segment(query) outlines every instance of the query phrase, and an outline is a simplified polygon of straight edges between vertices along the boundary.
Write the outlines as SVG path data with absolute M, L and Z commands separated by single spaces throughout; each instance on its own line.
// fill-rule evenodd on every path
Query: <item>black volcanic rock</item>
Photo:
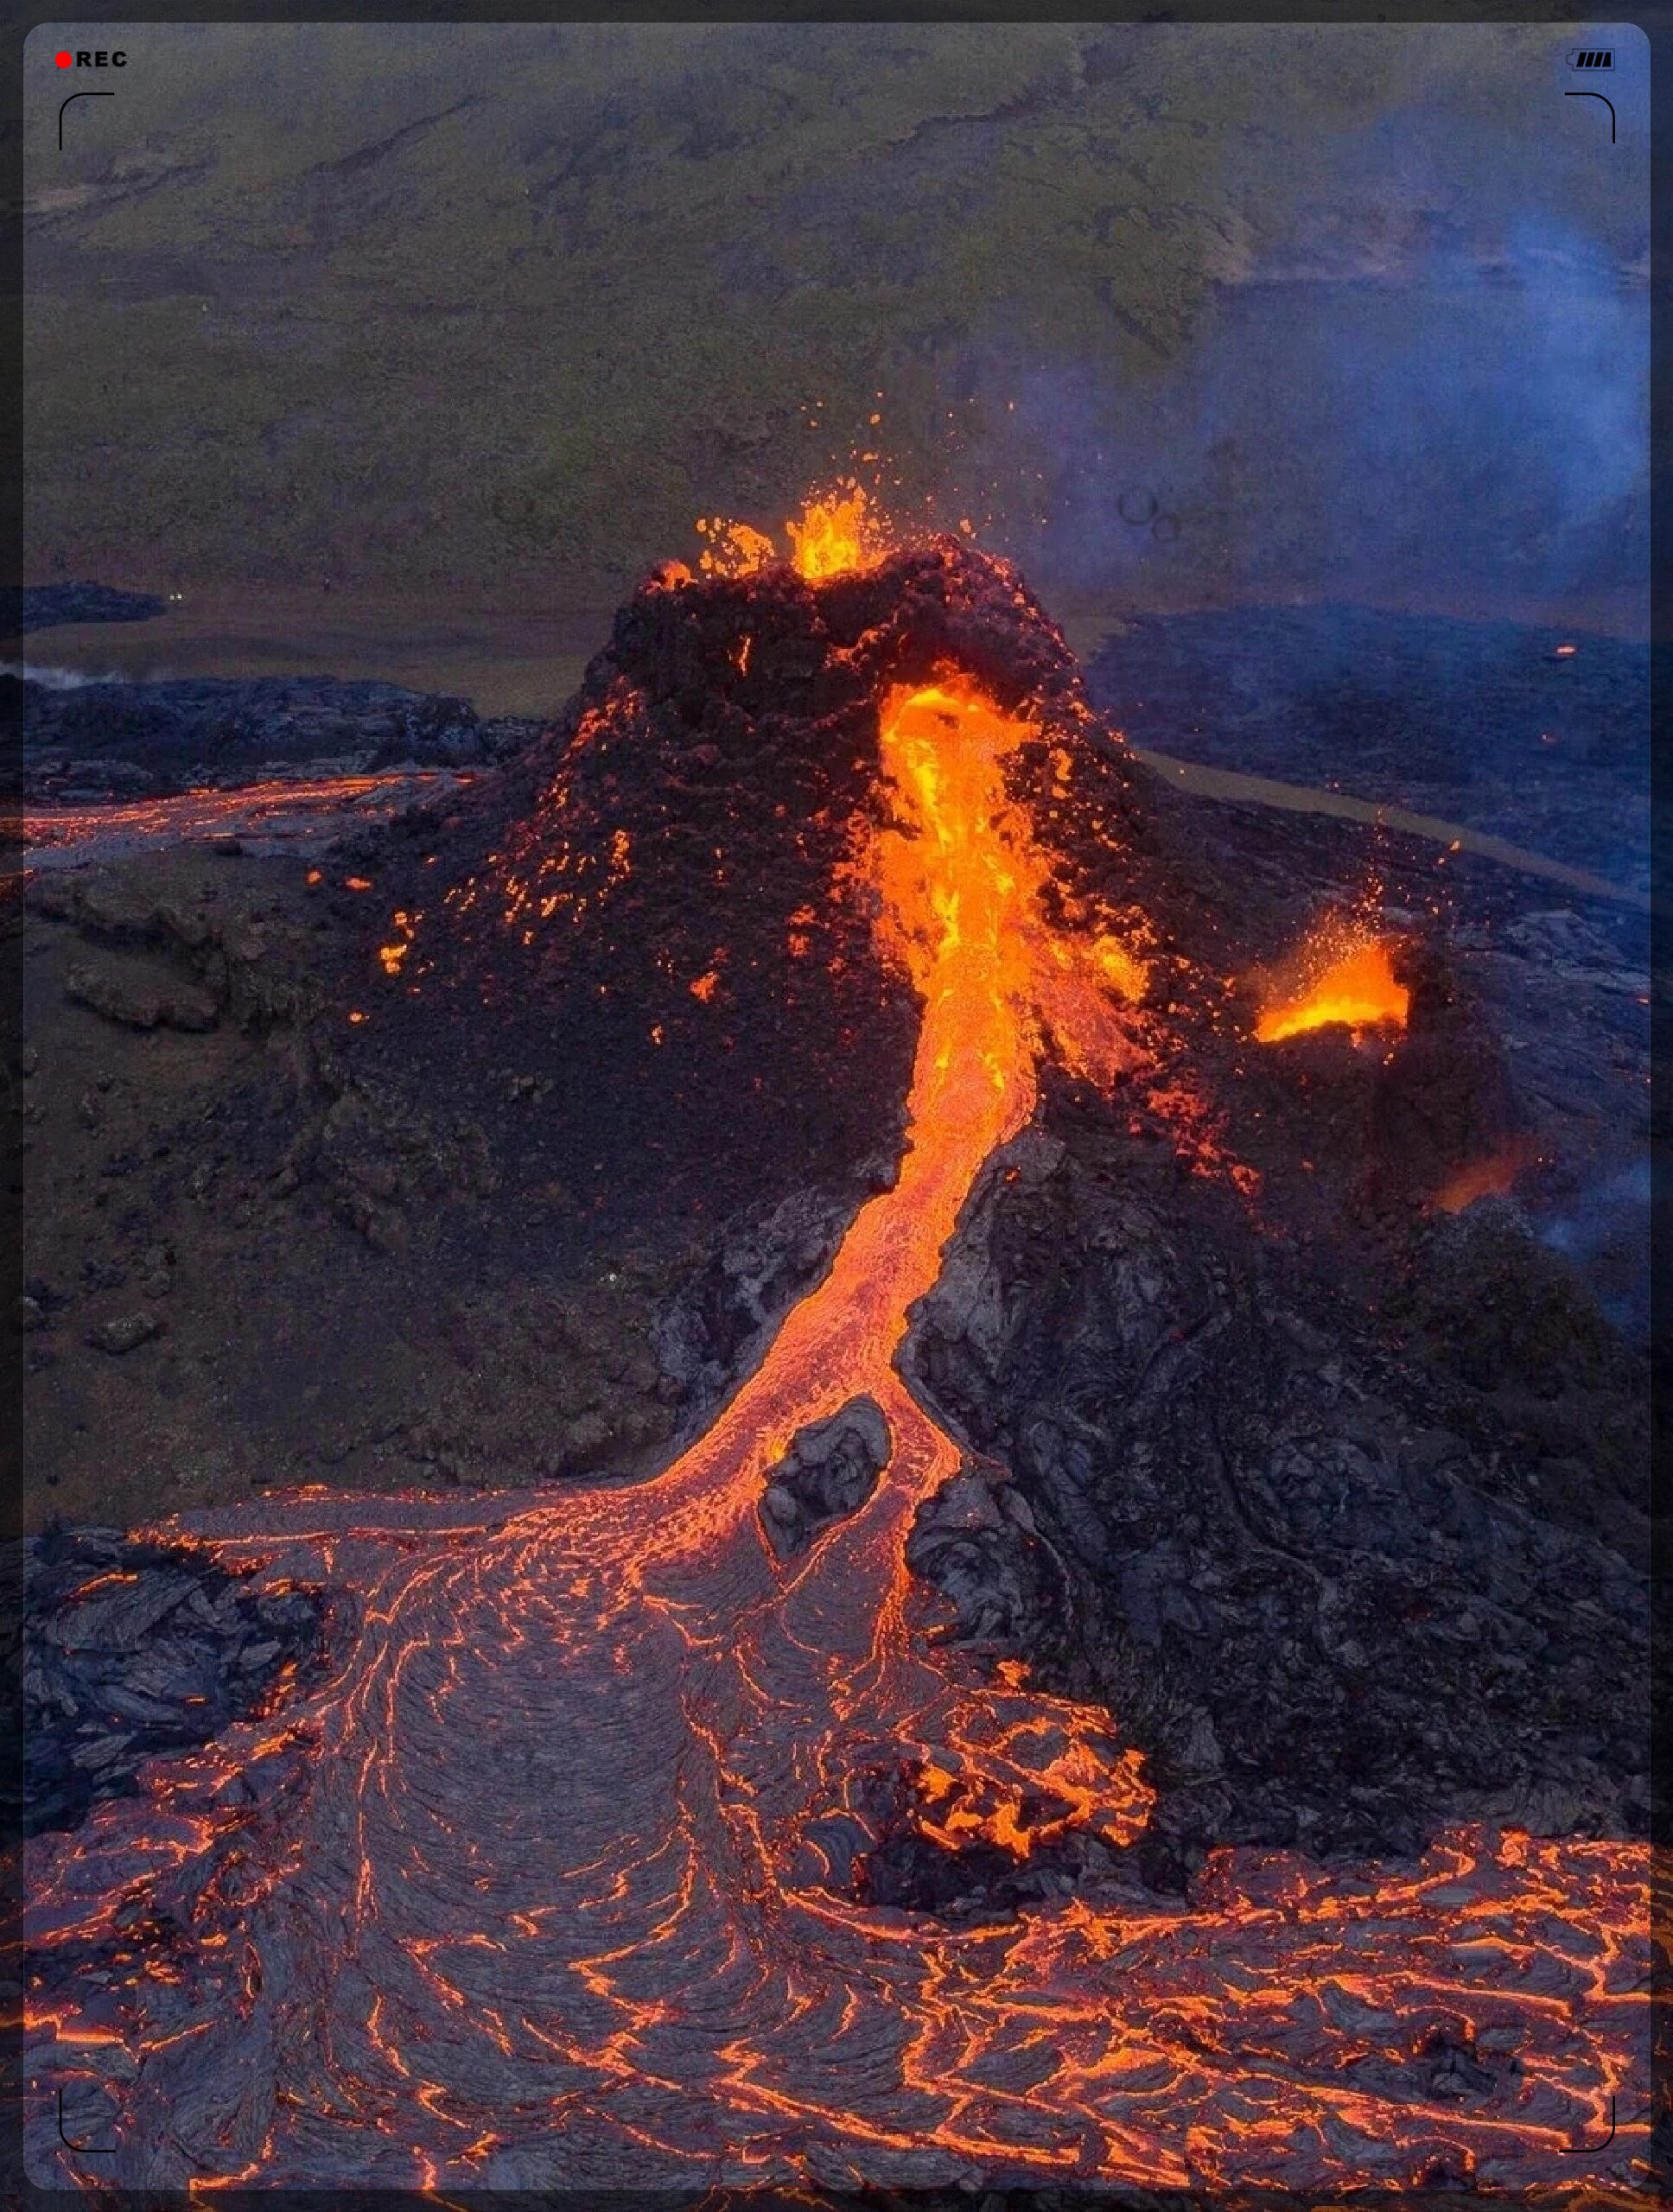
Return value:
M 955 1637 L 961 1644 L 979 1643 L 1015 1653 L 1040 1638 L 1042 1624 L 1060 1614 L 1066 1593 L 1063 1573 L 1040 1536 L 1032 1510 L 1020 1491 L 1002 1478 L 990 1479 L 975 1469 L 964 1469 L 919 1507 L 905 1555 L 909 1570 L 951 1600 L 956 1610 Z
M 149 1758 L 211 1741 L 233 1719 L 255 1709 L 281 1679 L 313 1658 L 320 1645 L 323 1608 L 317 1596 L 303 1590 L 252 1597 L 231 1576 L 191 1549 L 133 1541 L 115 1529 L 82 1528 L 54 1530 L 28 1543 L 22 1673 L 25 1734 L 25 1831 L 73 1827 L 97 1800 L 134 1792 L 139 1768 Z
M 1129 616 L 1087 664 L 1088 695 L 1138 746 L 1186 760 L 1340 791 L 1466 824 L 1625 885 L 1650 888 L 1650 647 L 1646 643 L 1542 625 L 1472 621 L 1330 603 Z
M 6 678 L 23 716 L 25 792 L 34 798 L 160 795 L 195 785 L 237 784 L 269 772 L 328 762 L 347 772 L 364 773 L 397 766 L 460 766 L 501 759 L 527 741 L 539 726 L 528 721 L 482 722 L 463 699 L 419 693 L 387 683 L 298 677 L 241 679 L 193 678 L 139 683 L 102 681 L 63 684 Z
M 565 978 L 626 994 L 653 1024 L 703 1027 L 707 1005 L 739 1006 L 757 989 L 749 977 L 830 974 L 833 962 L 873 965 L 867 898 L 843 878 L 860 831 L 879 815 L 878 706 L 892 686 L 925 684 L 953 667 L 976 677 L 1002 707 L 1078 728 L 1088 721 L 1076 662 L 1056 629 L 1005 565 L 943 542 L 816 588 L 784 568 L 745 579 L 650 581 L 617 613 L 612 637 L 562 719 L 494 788 L 460 806 L 446 837 L 429 843 L 421 884 L 451 909 L 419 943 L 414 973 L 472 973 L 509 995 L 533 978 Z
M 1074 1131 L 1027 1135 L 989 1163 L 968 1205 L 937 1288 L 916 1307 L 905 1369 L 933 1410 L 970 1449 L 1002 1461 L 1026 1512 L 995 1505 L 955 1544 L 951 1493 L 921 1513 L 909 1561 L 957 1604 L 962 1630 L 1030 1660 L 1044 1686 L 1098 1698 L 1148 1754 L 1160 1797 L 1148 1842 L 1187 1872 L 1218 1843 L 1296 1847 L 1313 1853 L 1408 1853 L 1449 1823 L 1483 1819 L 1549 1833 L 1643 1834 L 1648 1808 L 1644 1688 L 1647 1676 L 1647 1582 L 1634 1537 L 1637 1467 L 1618 1469 L 1613 1516 L 1544 1490 L 1536 1453 L 1506 1431 L 1462 1433 L 1423 1378 L 1348 1308 L 1314 1299 L 1223 1192 L 1160 1173 L 1139 1145 Z M 1524 1236 L 1473 1281 L 1477 1302 L 1514 1289 L 1532 1249 Z
M 1002 708 L 1027 710 L 1042 731 L 1015 762 L 1018 791 L 1050 789 L 1053 741 L 1091 728 L 1072 653 L 1011 569 L 948 540 L 815 588 L 785 567 L 735 581 L 664 570 L 622 607 L 577 696 L 552 730 L 440 823 L 417 823 L 366 851 L 366 872 L 378 878 L 381 916 L 405 912 L 413 931 L 398 993 L 383 989 L 354 1050 L 404 1063 L 425 1052 L 439 1084 L 453 1059 L 479 1063 L 485 1009 L 506 1053 L 550 1058 L 557 1090 L 547 1122 L 564 1130 L 567 1158 L 550 1154 L 550 1173 L 589 1189 L 589 1211 L 661 1192 L 665 1205 L 711 1217 L 812 1183 L 846 1188 L 869 1157 L 895 1150 L 918 1024 L 911 992 L 875 950 L 870 894 L 851 866 L 888 804 L 879 777 L 879 708 L 892 686 L 919 686 L 955 668 L 979 678 Z M 1134 772 L 1110 747 L 1097 764 L 1113 810 L 1127 803 Z
M 168 613 L 168 600 L 152 594 L 127 590 L 90 582 L 34 586 L 6 594 L 0 607 L 7 633 L 35 632 L 49 627 L 92 623 L 142 621 Z
M 1504 1153 L 1525 1140 L 1504 1048 L 1470 995 L 1460 993 L 1448 961 L 1434 948 L 1405 948 L 1394 969 L 1411 991 L 1405 1033 L 1378 1072 L 1370 1102 L 1367 1187 L 1374 1196 L 1415 1199 L 1438 1189 L 1466 1165 Z
M 682 1440 L 688 1442 L 698 1433 L 732 1382 L 754 1369 L 777 1325 L 798 1299 L 811 1291 L 827 1268 L 853 1216 L 856 1194 L 810 1186 L 779 1201 L 745 1208 L 723 1224 L 703 1262 L 687 1277 L 658 1317 L 655 1339 L 660 1372 L 677 1393 L 684 1411 Z
M 890 1455 L 891 1441 L 887 1422 L 874 1399 L 863 1395 L 850 1401 L 829 1419 L 798 1430 L 784 1458 L 770 1469 L 759 1510 L 762 1525 L 775 1552 L 782 1559 L 803 1550 L 826 1526 L 858 1510 L 872 1493 Z

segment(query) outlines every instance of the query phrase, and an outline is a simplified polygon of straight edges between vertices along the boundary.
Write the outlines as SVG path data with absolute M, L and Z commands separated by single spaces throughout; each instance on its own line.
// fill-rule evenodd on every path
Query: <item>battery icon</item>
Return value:
M 1568 50 L 1566 57 L 1569 67 L 1575 70 L 1595 71 L 1612 71 L 1613 67 L 1613 49 L 1585 49 L 1576 48 Z

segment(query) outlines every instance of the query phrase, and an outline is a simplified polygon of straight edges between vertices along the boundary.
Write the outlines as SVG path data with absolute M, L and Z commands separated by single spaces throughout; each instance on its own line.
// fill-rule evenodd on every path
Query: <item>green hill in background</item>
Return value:
M 850 449 L 886 454 L 903 505 L 985 524 L 984 539 L 1070 575 L 1064 516 L 1082 513 L 1088 470 L 1109 476 L 1101 522 L 1165 427 L 1186 557 L 1199 574 L 1247 556 L 1253 477 L 1267 515 L 1319 500 L 1319 479 L 1209 420 L 1198 368 L 1232 296 L 1277 270 L 1292 287 L 1417 282 L 1434 240 L 1456 234 L 1480 262 L 1482 175 L 1511 214 L 1524 168 L 1614 260 L 1634 251 L 1613 178 L 1527 93 L 1554 34 L 1517 28 L 1471 31 L 1473 66 L 1424 32 L 1075 26 L 175 27 L 134 32 L 117 100 L 73 108 L 57 154 L 55 80 L 28 110 L 27 363 L 29 571 L 140 582 L 486 588 L 526 577 L 580 605 L 606 603 L 652 561 L 692 550 L 696 515 L 732 512 L 771 527 Z M 1415 117 L 1421 158 L 1366 162 L 1399 116 Z M 26 75 L 46 79 L 60 29 L 31 36 Z M 1340 469 L 1344 456 L 1314 453 L 1296 467 Z

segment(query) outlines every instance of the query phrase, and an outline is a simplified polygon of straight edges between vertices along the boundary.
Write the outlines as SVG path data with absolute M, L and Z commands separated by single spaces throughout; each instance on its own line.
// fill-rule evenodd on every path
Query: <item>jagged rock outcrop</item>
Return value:
M 132 1793 L 145 1760 L 212 1741 L 235 1719 L 250 1712 L 317 1652 L 323 1627 L 323 1604 L 305 1590 L 249 1595 L 236 1579 L 191 1549 L 137 1541 L 115 1529 L 84 1528 L 51 1532 L 28 1543 L 22 1680 L 25 1720 L 25 1831 L 72 1827 L 101 1798 Z M 226 1802 L 239 1802 L 236 1778 Z
M 1097 1697 L 1148 1755 L 1161 1796 L 1147 1844 L 1152 1872 L 1180 1878 L 1219 1842 L 1295 1846 L 1312 1853 L 1410 1853 L 1439 1827 L 1464 1819 L 1500 1821 L 1541 1832 L 1643 1833 L 1647 1813 L 1644 1714 L 1648 1593 L 1628 1496 L 1611 1521 L 1544 1496 L 1537 1463 L 1446 1427 L 1421 1376 L 1346 1315 L 1313 1313 L 1237 1208 L 1205 1186 L 1155 1173 L 1135 1145 L 1030 1133 L 990 1162 L 967 1208 L 940 1282 L 916 1310 L 905 1364 L 928 1402 L 973 1449 L 1003 1462 L 1018 1497 L 1008 1512 L 1003 1487 L 981 1500 L 965 1475 L 921 1515 L 911 1563 L 957 1605 L 961 1629 L 1031 1660 L 1042 1683 Z
M 875 1400 L 864 1395 L 855 1397 L 826 1421 L 805 1426 L 797 1433 L 786 1456 L 769 1470 L 759 1510 L 762 1526 L 777 1556 L 784 1559 L 805 1549 L 824 1529 L 858 1510 L 871 1495 L 890 1456 L 891 1442 L 887 1422 Z
M 702 1265 L 691 1274 L 658 1317 L 655 1336 L 659 1370 L 677 1391 L 684 1411 L 683 1434 L 696 1434 L 729 1387 L 756 1363 L 777 1324 L 826 1269 L 853 1213 L 852 1199 L 815 1187 L 744 1210 L 723 1226 Z
M 233 785 L 315 764 L 358 774 L 402 766 L 457 767 L 504 760 L 532 739 L 541 724 L 526 719 L 483 721 L 462 698 L 422 693 L 385 682 L 312 677 L 92 681 L 56 683 L 5 677 L 22 721 L 25 795 L 38 799 L 158 796 L 207 784 Z

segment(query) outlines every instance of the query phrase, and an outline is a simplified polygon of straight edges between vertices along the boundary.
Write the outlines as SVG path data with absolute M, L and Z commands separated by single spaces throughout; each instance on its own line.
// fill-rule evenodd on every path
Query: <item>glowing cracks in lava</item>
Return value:
M 191 841 L 232 834 L 281 842 L 314 832 L 321 817 L 349 814 L 366 823 L 386 818 L 428 788 L 466 788 L 473 779 L 467 772 L 403 770 L 369 774 L 296 780 L 275 779 L 222 790 L 202 788 L 141 801 L 32 809 L 20 818 L 22 842 L 34 850 L 105 845 L 114 854 L 130 846 Z M 305 874 L 306 887 L 317 890 L 326 880 L 322 869 L 313 866 Z M 362 879 L 347 887 L 367 887 Z
M 914 1824 L 924 1836 L 953 1852 L 976 1842 L 994 1845 L 1018 1863 L 1080 1831 L 1119 1849 L 1140 1836 L 1154 1807 L 1155 1791 L 1142 1776 L 1142 1754 L 1119 1743 L 1087 1708 L 1027 1688 L 1024 1666 L 1004 1659 L 996 1665 L 995 1683 L 962 1714 L 955 1758 L 932 1753 L 919 1762 L 913 1776 Z
M 1390 947 L 1379 938 L 1354 941 L 1333 950 L 1327 939 L 1320 947 L 1327 963 L 1320 967 L 1317 955 L 1310 963 L 1316 972 L 1303 988 L 1264 1007 L 1254 1028 L 1256 1041 L 1273 1044 L 1323 1027 L 1345 1026 L 1356 1033 L 1385 1024 L 1404 1028 L 1410 994 L 1394 975 Z

